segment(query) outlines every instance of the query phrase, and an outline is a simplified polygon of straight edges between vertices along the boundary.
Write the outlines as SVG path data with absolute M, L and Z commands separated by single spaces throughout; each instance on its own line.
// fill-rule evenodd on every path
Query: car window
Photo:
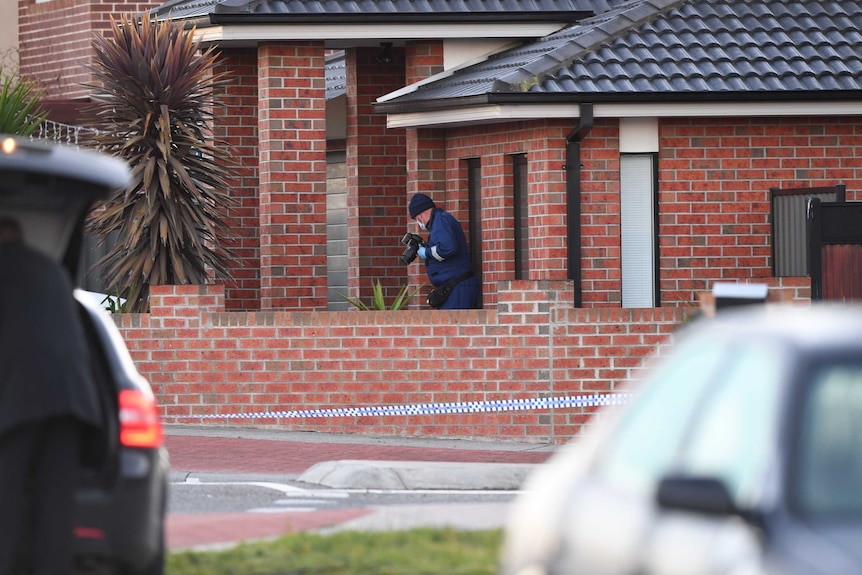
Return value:
M 782 382 L 785 377 L 786 362 L 779 349 L 766 342 L 747 343 L 731 347 L 729 355 L 731 359 L 712 383 L 694 421 L 680 458 L 677 470 L 687 475 L 709 477 L 723 480 L 736 504 L 742 507 L 749 507 L 759 498 L 762 489 L 767 485 L 764 479 L 776 457 Z
M 648 379 L 634 403 L 623 416 L 617 428 L 610 438 L 595 470 L 600 479 L 617 488 L 638 493 L 646 493 L 653 489 L 657 479 L 667 471 L 680 447 L 696 404 L 725 358 L 725 351 L 721 345 L 701 339 L 680 346 Z
M 797 503 L 802 510 L 816 514 L 862 514 L 862 365 L 844 365 L 822 366 L 815 371 L 803 407 L 797 467 Z

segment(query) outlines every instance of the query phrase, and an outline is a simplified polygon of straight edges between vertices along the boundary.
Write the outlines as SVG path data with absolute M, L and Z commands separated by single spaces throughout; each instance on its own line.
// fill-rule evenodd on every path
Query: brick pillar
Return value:
M 258 49 L 259 100 L 260 183 L 261 309 L 327 310 L 326 277 L 326 202 L 325 53 L 323 41 L 261 44 Z
M 411 129 L 406 130 L 406 159 L 407 171 L 406 198 L 419 191 L 444 204 L 446 185 L 446 158 L 445 129 Z M 441 41 L 419 42 L 408 43 L 406 50 L 406 84 L 411 84 L 443 71 L 443 45 Z M 409 285 L 422 285 L 428 282 L 424 266 L 414 264 L 409 267 Z M 405 221 L 410 223 L 408 227 L 413 233 L 420 233 L 419 229 L 410 219 L 405 205 L 404 214 Z M 411 307 L 426 307 L 424 298 L 416 298 Z
M 444 64 L 443 41 L 432 41 L 424 40 L 420 41 L 408 42 L 405 49 L 406 58 L 405 67 L 405 83 L 408 85 L 425 79 L 444 70 Z
M 229 214 L 230 223 L 235 240 L 229 245 L 236 257 L 227 263 L 234 282 L 225 286 L 226 306 L 228 310 L 254 310 L 260 308 L 260 223 L 258 189 L 258 90 L 257 53 L 255 49 L 228 49 L 221 52 L 221 63 L 213 72 L 230 71 L 230 83 L 219 88 L 216 99 L 213 129 L 217 146 L 223 141 L 234 163 L 232 167 L 235 173 L 228 183 L 231 194 L 238 203 Z
M 536 122 L 532 132 L 533 138 L 527 155 L 529 184 L 529 225 L 530 263 L 529 280 L 558 280 L 566 278 L 568 250 L 566 240 L 568 232 L 565 173 L 563 169 L 567 159 L 565 155 L 565 138 L 569 127 L 554 121 Z
M 375 60 L 380 48 L 355 48 L 347 51 L 347 152 L 348 174 L 348 282 L 350 294 L 370 302 L 372 284 L 379 280 L 383 286 L 386 303 L 389 304 L 406 281 L 407 271 L 398 259 L 405 247 L 399 242 L 405 231 L 406 198 L 405 194 L 406 176 L 405 134 L 403 130 L 391 130 L 386 127 L 386 116 L 374 113 L 373 104 L 378 97 L 404 86 L 404 49 L 394 48 L 391 62 L 384 64 Z

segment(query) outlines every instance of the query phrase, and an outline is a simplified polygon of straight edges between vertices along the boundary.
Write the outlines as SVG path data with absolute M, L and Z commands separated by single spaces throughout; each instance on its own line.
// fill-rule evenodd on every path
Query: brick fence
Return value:
M 165 423 L 264 426 L 294 430 L 396 436 L 464 438 L 561 443 L 581 433 L 596 408 L 576 407 L 480 413 L 303 417 L 245 416 L 234 419 L 204 416 L 289 411 L 563 397 L 619 391 L 651 352 L 667 341 L 670 333 L 686 316 L 685 308 L 572 308 L 572 284 L 564 281 L 500 281 L 498 306 L 493 310 L 437 310 L 310 312 L 225 312 L 223 286 L 153 286 L 150 314 L 119 314 L 114 316 L 141 373 L 152 382 Z

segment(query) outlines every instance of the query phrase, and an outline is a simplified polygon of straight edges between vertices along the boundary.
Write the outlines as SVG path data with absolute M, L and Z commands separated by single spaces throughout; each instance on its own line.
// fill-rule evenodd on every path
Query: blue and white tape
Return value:
M 250 413 L 207 414 L 188 416 L 177 416 L 183 418 L 223 419 L 295 418 L 328 417 L 396 416 L 405 415 L 428 415 L 518 411 L 558 408 L 597 407 L 624 404 L 631 397 L 631 393 L 608 393 L 591 395 L 504 400 L 423 404 L 415 404 L 307 410 L 270 411 Z

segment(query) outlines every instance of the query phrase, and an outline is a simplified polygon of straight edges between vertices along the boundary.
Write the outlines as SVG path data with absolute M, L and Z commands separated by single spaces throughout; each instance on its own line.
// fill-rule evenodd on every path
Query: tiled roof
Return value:
M 175 19 L 196 18 L 212 15 L 214 20 L 236 22 L 241 20 L 254 21 L 292 21 L 322 18 L 354 17 L 369 21 L 401 19 L 439 19 L 443 17 L 453 17 L 473 19 L 496 19 L 517 16 L 519 20 L 541 18 L 564 22 L 572 21 L 572 13 L 583 15 L 600 13 L 611 8 L 623 0 L 169 0 L 153 11 L 158 17 L 166 17 L 170 12 Z
M 635 0 L 529 44 L 496 55 L 483 62 L 422 86 L 415 91 L 378 105 L 380 111 L 434 105 L 441 107 L 471 103 L 550 99 L 554 95 L 565 96 L 568 100 L 595 101 L 598 95 L 605 101 L 690 98 L 773 97 L 779 92 L 785 97 L 828 93 L 833 97 L 859 98 L 862 80 L 862 0 Z
M 151 13 L 156 15 L 161 19 L 166 18 L 170 15 L 174 19 L 198 18 L 206 16 L 213 12 L 214 8 L 218 0 L 169 0 L 157 8 L 153 9 Z

